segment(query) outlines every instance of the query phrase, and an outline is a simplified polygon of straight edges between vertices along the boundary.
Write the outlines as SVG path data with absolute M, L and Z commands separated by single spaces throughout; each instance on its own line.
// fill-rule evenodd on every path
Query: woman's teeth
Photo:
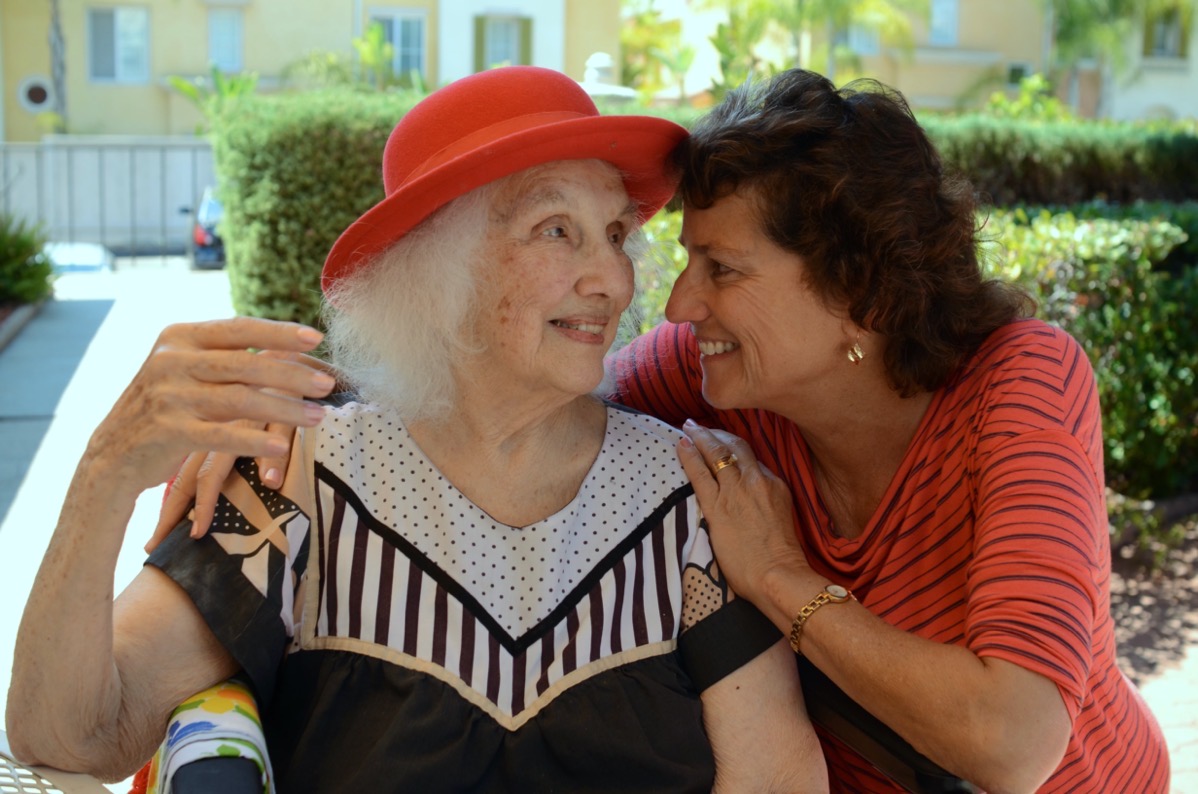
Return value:
M 581 331 L 597 335 L 602 335 L 604 331 L 604 326 L 597 324 L 590 324 L 582 323 L 576 324 L 555 320 L 551 322 L 556 326 L 568 329 Z
M 738 343 L 723 341 L 699 341 L 698 346 L 702 355 L 716 355 L 730 351 L 738 347 Z

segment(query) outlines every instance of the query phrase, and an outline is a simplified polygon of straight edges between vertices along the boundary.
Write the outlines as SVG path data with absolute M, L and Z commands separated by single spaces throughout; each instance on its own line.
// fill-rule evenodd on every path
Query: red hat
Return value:
M 385 198 L 355 221 L 336 241 L 321 271 L 323 291 L 398 240 L 444 204 L 494 180 L 550 161 L 599 158 L 621 169 L 629 196 L 639 204 L 643 218 L 650 218 L 672 197 L 677 181 L 665 160 L 670 151 L 688 134 L 683 127 L 664 119 L 645 116 L 602 116 L 579 83 L 558 72 L 540 67 L 514 66 L 489 70 L 462 78 L 429 95 L 408 112 L 391 132 L 382 158 Z

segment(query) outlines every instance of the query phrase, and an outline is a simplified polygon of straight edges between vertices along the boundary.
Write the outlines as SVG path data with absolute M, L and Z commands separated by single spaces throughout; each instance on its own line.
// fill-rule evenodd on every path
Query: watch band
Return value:
M 853 598 L 851 591 L 841 586 L 833 584 L 827 584 L 824 589 L 802 608 L 798 612 L 792 623 L 789 638 L 790 644 L 795 653 L 801 654 L 799 645 L 803 628 L 808 619 L 821 607 L 829 603 L 843 603 Z

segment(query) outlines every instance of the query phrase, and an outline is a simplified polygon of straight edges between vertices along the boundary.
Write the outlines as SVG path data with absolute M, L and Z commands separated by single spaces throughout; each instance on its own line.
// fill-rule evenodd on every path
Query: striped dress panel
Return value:
M 314 638 L 303 647 L 320 647 L 323 638 L 336 637 L 379 646 L 377 653 L 398 664 L 423 668 L 418 662 L 430 662 L 495 706 L 505 717 L 532 716 L 524 712 L 544 693 L 569 677 L 575 682 L 612 666 L 612 661 L 647 648 L 668 653 L 676 639 L 682 600 L 682 568 L 710 554 L 709 545 L 688 542 L 695 519 L 692 500 L 684 497 L 632 534 L 542 621 L 522 634 L 511 637 L 470 593 L 391 530 L 379 524 L 327 479 L 327 471 L 317 486 L 320 499 L 337 519 L 319 528 L 323 572 Z

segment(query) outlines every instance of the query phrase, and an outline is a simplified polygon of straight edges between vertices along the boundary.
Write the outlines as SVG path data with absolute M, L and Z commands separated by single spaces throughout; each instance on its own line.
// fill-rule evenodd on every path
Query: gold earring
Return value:
M 858 365 L 865 358 L 865 353 L 861 346 L 859 341 L 860 337 L 860 332 L 858 332 L 857 338 L 849 349 L 847 355 L 849 361 L 854 365 Z

